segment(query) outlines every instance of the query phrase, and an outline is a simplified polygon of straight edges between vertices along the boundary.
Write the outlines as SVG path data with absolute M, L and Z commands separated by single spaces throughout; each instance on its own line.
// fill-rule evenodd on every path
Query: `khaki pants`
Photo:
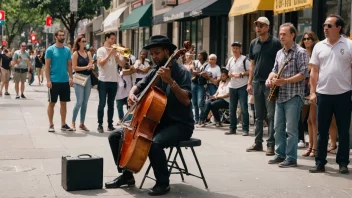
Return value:
M 1 73 L 0 77 L 0 81 L 4 83 L 5 82 L 9 82 L 10 76 L 10 70 L 5 69 L 1 67 L 0 66 Z

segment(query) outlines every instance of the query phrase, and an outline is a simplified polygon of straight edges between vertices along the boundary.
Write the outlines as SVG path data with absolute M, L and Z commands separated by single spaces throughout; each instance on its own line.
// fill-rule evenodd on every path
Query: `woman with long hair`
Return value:
M 8 91 L 9 81 L 10 80 L 11 66 L 10 64 L 12 60 L 12 57 L 10 51 L 7 50 L 9 49 L 4 49 L 3 52 L 3 54 L 0 54 L 0 58 L 2 63 L 0 69 L 0 79 L 1 83 L 0 88 L 0 96 L 2 96 L 2 91 L 4 86 L 5 88 L 5 94 L 6 96 L 10 95 Z
M 309 113 L 308 122 L 309 146 L 306 151 L 302 154 L 302 156 L 306 156 L 315 157 L 316 148 L 317 144 L 317 124 L 316 109 L 317 109 L 316 105 L 312 104 L 310 104 L 309 99 L 310 92 L 309 83 L 309 78 L 306 79 L 305 96 L 305 100 L 304 105 L 302 109 L 301 120 L 299 129 L 300 133 L 299 137 L 302 142 L 304 139 L 304 135 L 303 124 L 302 124 L 308 113 Z M 305 48 L 309 56 L 310 58 L 312 53 L 315 44 L 319 42 L 319 40 L 315 33 L 311 31 L 305 32 L 299 44 L 301 47 Z M 310 70 L 312 66 L 308 65 L 308 69 Z
M 36 54 L 35 61 L 35 67 L 38 79 L 38 83 L 40 86 L 43 81 L 42 68 L 44 64 L 44 62 L 42 62 L 42 59 L 44 52 L 42 52 L 39 50 L 38 49 Z
M 89 131 L 84 124 L 86 113 L 88 100 L 91 92 L 91 79 L 90 74 L 94 67 L 92 57 L 90 52 L 85 52 L 86 40 L 84 37 L 80 36 L 74 42 L 72 58 L 72 65 L 74 70 L 78 75 L 82 75 L 87 78 L 87 82 L 86 82 L 85 86 L 80 85 L 75 83 L 74 88 L 76 96 L 76 102 L 75 106 L 73 110 L 72 124 L 72 128 L 75 132 L 76 126 L 75 124 L 79 109 L 80 111 L 80 123 L 79 128 L 84 131 Z

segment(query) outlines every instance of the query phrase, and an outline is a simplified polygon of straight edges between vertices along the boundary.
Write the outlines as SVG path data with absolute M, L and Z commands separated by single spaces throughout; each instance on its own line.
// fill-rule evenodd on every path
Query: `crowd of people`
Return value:
M 203 51 L 197 53 L 197 61 L 193 50 L 188 51 L 184 56 L 172 63 L 171 69 L 160 67 L 176 48 L 166 36 L 152 36 L 149 45 L 142 50 L 137 58 L 131 54 L 124 54 L 115 47 L 116 36 L 113 32 L 105 34 L 104 45 L 97 50 L 86 48 L 87 39 L 81 35 L 76 38 L 72 50 L 64 44 L 65 32 L 60 30 L 55 33 L 56 42 L 44 51 L 27 52 L 25 43 L 21 43 L 20 49 L 11 52 L 7 49 L 2 49 L 1 58 L 1 78 L 0 97 L 5 86 L 5 95 L 9 95 L 8 86 L 12 66 L 16 93 L 16 99 L 25 97 L 24 92 L 26 78 L 30 85 L 34 78 L 34 69 L 36 69 L 39 85 L 43 83 L 44 71 L 47 83 L 49 100 L 48 106 L 49 132 L 55 132 L 53 121 L 55 103 L 60 99 L 61 131 L 76 131 L 76 119 L 80 111 L 79 130 L 90 131 L 85 125 L 85 117 L 92 87 L 98 85 L 99 102 L 97 113 L 98 132 L 103 133 L 104 110 L 107 105 L 107 131 L 112 132 L 109 139 L 116 164 L 118 159 L 115 150 L 123 132 L 114 128 L 114 104 L 116 103 L 119 120 L 117 125 L 124 121 L 131 119 L 132 115 L 125 115 L 124 106 L 128 107 L 137 100 L 135 95 L 141 92 L 151 80 L 154 74 L 159 74 L 162 82 L 158 86 L 166 92 L 171 104 L 166 107 L 165 118 L 159 132 L 160 136 L 151 150 L 150 156 L 153 168 L 160 170 L 154 174 L 161 181 L 154 193 L 169 191 L 164 162 L 155 162 L 156 157 L 165 157 L 161 150 L 173 140 L 178 141 L 189 138 L 195 126 L 200 127 L 206 126 L 213 115 L 216 127 L 222 127 L 221 111 L 225 109 L 229 112 L 229 130 L 224 134 L 229 135 L 237 134 L 241 116 L 242 136 L 248 136 L 250 123 L 248 103 L 253 103 L 255 119 L 255 132 L 254 144 L 246 149 L 247 152 L 263 151 L 263 135 L 266 122 L 268 134 L 266 155 L 274 157 L 267 162 L 284 168 L 297 166 L 297 147 L 305 147 L 305 122 L 309 133 L 308 147 L 303 156 L 315 157 L 316 164 L 310 171 L 311 173 L 324 172 L 325 168 L 327 152 L 335 152 L 340 174 L 347 174 L 349 161 L 349 133 L 351 114 L 351 80 L 352 42 L 343 35 L 344 20 L 339 15 L 329 15 L 323 25 L 326 40 L 320 41 L 313 31 L 304 32 L 302 39 L 296 44 L 297 30 L 291 23 L 285 23 L 280 26 L 279 39 L 269 34 L 270 22 L 266 17 L 259 17 L 254 23 L 257 36 L 250 44 L 248 57 L 242 54 L 242 44 L 236 41 L 231 44 L 232 54 L 224 67 L 217 66 L 217 56 Z M 74 87 L 76 103 L 73 109 L 72 123 L 71 128 L 66 122 L 67 103 L 70 99 L 70 87 Z M 124 184 L 134 184 L 132 173 L 124 172 L 123 177 L 107 184 L 108 187 L 118 187 Z M 178 138 L 164 134 L 163 130 L 174 131 Z M 178 134 L 177 130 L 191 131 L 185 135 Z M 330 132 L 330 147 L 327 146 Z M 238 106 L 242 112 L 238 117 Z M 193 113 L 189 111 L 189 107 L 193 107 Z M 152 62 L 148 59 L 151 52 Z

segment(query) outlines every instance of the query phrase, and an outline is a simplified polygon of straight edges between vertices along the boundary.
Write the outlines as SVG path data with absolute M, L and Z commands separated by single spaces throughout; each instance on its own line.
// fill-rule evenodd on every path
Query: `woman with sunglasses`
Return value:
M 80 122 L 79 129 L 85 131 L 89 131 L 84 124 L 86 113 L 88 100 L 91 92 L 91 79 L 90 74 L 94 67 L 92 57 L 90 52 L 87 53 L 85 50 L 86 43 L 86 39 L 80 35 L 74 42 L 72 58 L 72 66 L 75 72 L 88 78 L 85 87 L 75 83 L 74 88 L 76 96 L 76 104 L 73 110 L 72 124 L 72 128 L 75 132 L 76 128 L 75 124 L 79 109 L 80 111 Z
M 299 125 L 299 139 L 300 141 L 298 146 L 302 148 L 302 147 L 306 146 L 304 144 L 304 134 L 303 123 L 309 112 L 308 123 L 309 145 L 308 149 L 302 154 L 302 156 L 306 156 L 315 157 L 316 148 L 317 144 L 317 130 L 318 132 L 317 126 L 316 109 L 316 105 L 311 105 L 309 99 L 310 92 L 309 83 L 309 78 L 307 78 L 306 81 L 305 94 L 304 105 L 302 108 L 301 119 Z M 319 42 L 319 40 L 315 33 L 311 31 L 307 31 L 303 36 L 302 39 L 299 44 L 301 47 L 305 48 L 309 56 L 310 58 L 312 53 L 315 44 Z M 308 69 L 310 70 L 312 66 L 308 65 Z

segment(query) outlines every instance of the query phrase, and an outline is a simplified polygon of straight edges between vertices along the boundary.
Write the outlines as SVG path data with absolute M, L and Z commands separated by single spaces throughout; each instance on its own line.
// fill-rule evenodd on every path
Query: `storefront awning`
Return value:
M 120 26 L 120 30 L 132 29 L 140 27 L 147 27 L 152 26 L 152 4 L 150 3 L 137 8 L 134 10 L 132 12 L 126 19 L 122 25 Z
M 279 0 L 275 0 L 274 9 L 274 14 L 280 14 L 282 13 L 295 11 L 313 7 L 313 0 L 300 0 L 302 1 L 294 0 L 285 1 Z
M 118 25 L 117 21 L 121 15 L 125 10 L 127 7 L 128 6 L 120 8 L 113 12 L 109 14 L 103 22 L 104 29 L 104 33 L 115 31 L 117 31 L 118 27 Z
M 235 0 L 230 11 L 229 16 L 237 16 L 242 15 L 260 10 L 273 10 L 274 8 L 274 0 Z
M 203 0 L 192 0 L 192 1 L 176 6 L 171 10 L 168 12 L 164 14 L 163 21 L 165 22 L 169 22 L 186 18 L 193 17 L 205 17 L 212 16 L 227 15 L 229 11 L 229 9 L 231 5 L 231 1 L 229 0 L 209 0 L 205 1 Z

